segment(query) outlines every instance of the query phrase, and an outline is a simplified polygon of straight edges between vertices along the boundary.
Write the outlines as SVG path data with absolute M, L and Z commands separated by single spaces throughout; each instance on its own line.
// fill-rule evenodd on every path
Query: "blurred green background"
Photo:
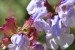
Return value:
M 0 0 L 0 25 L 1 27 L 4 22 L 6 17 L 7 18 L 8 17 L 8 13 L 10 8 L 13 10 L 14 14 L 17 19 L 17 21 L 16 22 L 18 26 L 22 26 L 24 22 L 24 20 L 29 18 L 29 16 L 26 10 L 26 8 L 30 0 Z M 42 43 L 43 44 L 45 44 L 45 33 L 46 32 L 42 31 L 39 36 L 38 41 Z M 59 4 L 59 0 L 48 0 L 49 4 L 52 6 L 57 6 Z M 66 50 L 75 50 L 75 40 L 74 43 Z M 75 27 L 72 27 L 71 29 L 71 33 L 75 34 Z M 3 34 L 0 32 L 0 40 Z M 57 50 L 62 50 L 60 48 Z M 49 49 L 48 49 L 46 50 L 51 50 Z M 0 50 L 2 50 L 1 48 Z M 7 48 L 7 50 L 8 50 L 8 49 Z

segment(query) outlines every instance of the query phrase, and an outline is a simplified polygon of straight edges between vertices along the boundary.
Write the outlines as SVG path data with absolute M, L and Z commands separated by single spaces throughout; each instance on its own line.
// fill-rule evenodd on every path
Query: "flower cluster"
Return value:
M 59 46 L 61 46 L 59 47 L 63 50 L 66 49 L 73 43 L 74 39 L 74 35 L 72 34 L 70 34 L 70 28 L 71 26 L 75 26 L 75 11 L 73 6 L 75 2 L 75 0 L 61 0 L 60 4 L 58 5 L 54 11 L 56 12 L 54 13 L 53 13 L 49 11 L 53 9 L 50 9 L 50 6 L 48 2 L 46 1 L 48 0 L 31 0 L 26 9 L 27 9 L 27 11 L 30 16 L 31 17 L 27 20 L 25 22 L 23 26 L 24 27 L 21 27 L 17 26 L 15 20 L 14 16 L 11 15 L 11 17 L 5 19 L 5 22 L 1 28 L 0 26 L 0 32 L 1 30 L 4 34 L 4 36 L 0 42 L 2 44 L 0 44 L 1 46 L 0 47 L 3 49 L 9 48 L 7 49 L 12 50 L 45 50 L 44 46 L 37 40 L 38 38 L 39 33 L 43 30 L 44 30 L 46 34 L 45 38 L 46 36 L 46 44 L 48 47 L 49 48 L 53 50 L 57 50 Z
M 33 25 L 32 27 L 33 22 L 31 18 L 29 20 L 25 21 L 24 25 L 22 26 L 24 27 L 21 27 L 17 26 L 15 22 L 15 18 L 13 17 L 8 17 L 10 18 L 6 18 L 5 22 L 6 20 L 5 25 L 4 23 L 2 27 L 0 27 L 0 29 L 4 34 L 4 36 L 1 41 L 1 45 L 2 49 L 4 49 L 8 48 L 10 50 L 33 50 L 34 49 L 35 50 L 35 48 L 39 48 L 36 50 L 44 50 L 44 48 L 37 40 L 38 35 L 37 31 Z
M 70 28 L 71 26 L 75 26 L 75 22 L 74 24 L 75 20 L 75 11 L 73 6 L 75 2 L 75 0 L 61 0 L 59 5 L 57 6 L 55 10 L 55 14 L 54 14 L 50 12 L 50 7 L 49 9 L 50 6 L 47 1 L 48 0 L 35 0 L 35 3 L 34 0 L 31 0 L 31 1 L 28 6 L 27 9 L 28 13 L 30 14 L 34 24 L 35 28 L 39 31 L 40 31 L 44 30 L 46 34 L 46 44 L 50 49 L 57 50 L 59 45 L 61 49 L 66 49 L 73 43 L 74 39 L 74 35 L 72 34 L 70 34 Z M 46 20 L 43 19 L 46 18 Z M 39 5 L 41 6 L 36 6 Z M 38 3 L 40 4 L 37 4 Z

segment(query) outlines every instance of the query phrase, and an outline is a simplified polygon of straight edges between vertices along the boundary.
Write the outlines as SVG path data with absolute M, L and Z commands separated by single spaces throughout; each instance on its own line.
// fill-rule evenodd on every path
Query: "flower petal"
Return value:
M 11 37 L 11 42 L 14 44 L 18 44 L 16 45 L 20 47 L 24 45 L 29 45 L 30 43 L 27 37 L 22 33 L 18 34 L 16 34 Z
M 40 44 L 34 44 L 36 45 L 32 46 L 32 50 L 44 50 L 44 47 Z
M 30 15 L 33 14 L 38 11 L 39 8 L 36 7 L 42 7 L 42 5 L 44 1 L 45 0 L 31 0 L 29 4 L 26 9 L 27 9 L 27 10 Z M 39 4 L 38 5 L 38 3 L 39 3 Z
M 28 38 L 27 39 L 27 35 L 26 37 L 23 33 L 18 33 L 20 34 L 16 34 L 11 37 L 11 41 L 15 46 L 16 44 L 15 49 L 16 50 L 28 50 L 28 47 L 26 47 L 30 45 L 30 42 Z M 10 50 L 10 47 L 9 48 Z M 12 48 L 12 47 L 11 46 L 11 48 Z
M 14 44 L 9 44 L 8 46 L 9 50 L 15 50 L 16 49 L 16 45 Z
M 73 7 L 68 7 L 70 8 L 66 10 L 67 14 L 63 14 L 64 16 L 62 19 L 62 23 L 66 26 L 75 26 L 75 22 L 74 24 L 75 20 L 75 12 Z M 68 19 L 68 20 L 67 21 L 67 19 Z
M 40 31 L 43 30 L 43 21 L 40 19 L 39 19 L 35 21 L 34 24 L 36 29 Z
M 61 2 L 61 5 L 69 5 L 69 6 L 74 4 L 75 2 L 75 0 L 65 0 Z
M 54 15 L 54 19 L 52 19 L 52 27 L 51 25 L 52 34 L 54 37 L 59 36 L 60 36 L 62 27 L 62 24 L 60 18 L 57 16 L 59 15 L 55 16 Z
M 38 11 L 32 15 L 32 19 L 35 21 L 37 20 L 35 19 L 42 18 L 47 14 L 47 10 L 45 6 L 42 7 L 38 10 L 40 11 Z
M 62 49 L 66 49 L 73 43 L 74 39 L 74 35 L 72 34 L 62 34 L 58 39 L 57 37 L 57 41 L 59 45 L 61 48 Z
M 49 48 L 53 50 L 57 50 L 58 48 L 58 44 L 55 39 L 57 38 L 46 37 L 46 44 Z
M 31 0 L 26 9 L 27 9 L 27 10 L 29 14 L 32 14 L 36 11 L 33 11 L 34 7 L 34 0 Z

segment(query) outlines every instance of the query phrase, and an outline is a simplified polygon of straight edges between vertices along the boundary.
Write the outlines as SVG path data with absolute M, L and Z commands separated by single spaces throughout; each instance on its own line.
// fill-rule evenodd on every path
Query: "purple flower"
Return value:
M 46 35 L 46 44 L 50 49 L 57 50 L 59 45 L 61 49 L 66 49 L 73 43 L 74 39 L 74 35 L 72 34 L 70 34 L 70 28 L 66 27 L 63 25 L 63 27 L 61 29 L 61 35 L 56 37 L 55 37 L 51 35 L 50 34 Z M 53 32 L 50 33 L 53 34 Z
M 54 38 L 55 37 L 51 38 L 51 37 L 46 38 L 46 43 L 47 45 L 50 49 L 57 50 L 58 48 L 59 45 L 61 49 L 66 49 L 67 48 L 73 43 L 74 39 L 74 35 L 72 34 L 62 34 L 61 36 Z
M 59 15 L 55 16 L 53 17 L 55 18 L 51 19 L 52 25 L 51 23 L 52 27 L 51 25 L 52 35 L 55 37 L 62 35 L 61 34 L 62 24 L 60 18 L 57 16 Z
M 47 45 L 50 49 L 57 50 L 58 48 L 59 45 L 61 49 L 66 49 L 67 48 L 73 43 L 74 39 L 74 35 L 72 34 L 70 34 L 70 27 L 66 27 L 65 24 L 64 26 L 61 20 L 61 18 L 59 18 L 58 14 L 56 17 L 55 15 L 53 19 L 51 19 L 52 24 L 51 25 L 51 30 L 49 34 L 46 34 L 46 43 Z M 70 42 L 70 40 L 71 40 L 71 41 Z
M 44 1 L 45 0 L 31 0 L 27 7 L 27 10 L 30 15 L 33 14 L 39 10 L 39 8 L 43 6 L 44 4 L 43 5 Z
M 50 29 L 50 27 L 49 23 L 48 23 L 43 19 L 39 19 L 41 18 L 37 19 L 36 20 L 34 23 L 36 29 L 40 31 L 45 30 L 46 33 L 48 33 Z
M 27 10 L 29 14 L 32 14 L 32 18 L 34 23 L 34 27 L 35 26 L 37 30 L 42 30 L 43 28 L 43 26 L 42 25 L 47 23 L 42 19 L 47 13 L 47 10 L 45 6 L 44 5 L 45 0 L 36 0 L 34 4 L 34 0 L 31 0 L 30 4 L 28 5 Z M 38 5 L 38 3 L 39 3 L 39 4 Z M 42 20 L 42 21 L 41 22 L 41 20 Z M 41 23 L 43 24 L 40 24 Z
M 41 26 L 42 26 L 42 24 L 40 24 L 41 23 L 41 19 L 44 20 L 42 19 L 47 14 L 47 10 L 46 7 L 44 6 L 44 4 L 42 5 L 42 3 L 44 3 L 44 0 L 36 0 L 34 4 L 34 1 L 32 0 L 29 5 L 28 5 L 27 10 L 29 14 L 33 14 L 31 15 L 32 17 L 31 17 L 33 19 L 34 25 L 36 27 L 36 29 L 41 30 L 42 28 Z M 30 10 L 30 8 L 34 10 Z M 44 22 L 46 23 L 45 21 Z M 38 3 L 39 3 L 39 4 Z M 34 6 L 34 7 L 33 7 Z M 34 13 L 33 12 L 34 12 Z M 40 24 L 40 25 L 39 24 Z M 39 27 L 40 26 L 40 27 Z
M 31 46 L 31 50 L 45 50 L 44 47 L 40 44 L 36 44 L 33 46 Z
M 35 21 L 39 18 L 43 18 L 47 13 L 46 7 L 43 7 L 38 10 L 40 11 L 38 11 L 32 15 L 32 19 Z
M 68 7 L 70 8 L 65 11 L 66 13 L 67 11 L 67 14 L 63 14 L 64 17 L 62 19 L 62 23 L 66 26 L 75 26 L 75 22 L 74 24 L 75 20 L 75 11 L 73 7 Z M 68 19 L 68 20 L 67 21 L 67 19 Z
M 61 2 L 61 6 L 62 5 L 72 6 L 75 2 L 75 0 L 64 0 Z
M 47 14 L 47 10 L 45 6 L 44 7 L 44 2 L 46 1 L 43 0 L 31 0 L 31 1 L 27 7 L 27 10 L 30 15 L 32 15 L 32 19 L 35 20 L 38 18 L 41 18 Z
M 62 0 L 61 6 L 60 4 L 57 10 L 58 15 L 56 17 L 55 15 L 53 19 L 49 19 L 51 20 L 49 21 L 53 23 L 49 23 L 42 18 L 47 14 L 47 10 L 45 6 L 41 4 L 44 3 L 40 1 L 42 0 L 38 1 L 38 0 L 34 3 L 34 1 L 32 0 L 29 5 L 28 4 L 27 10 L 30 15 L 32 15 L 32 17 L 34 24 L 35 28 L 40 31 L 44 30 L 46 34 L 46 43 L 48 47 L 54 50 L 57 50 L 59 45 L 61 49 L 66 49 L 67 48 L 73 43 L 74 39 L 74 35 L 73 34 L 69 34 L 71 33 L 67 31 L 70 31 L 68 27 L 68 26 L 70 23 L 71 19 L 73 19 L 74 15 L 74 11 L 72 10 L 74 10 L 72 5 L 75 3 L 75 1 L 73 0 L 72 1 L 68 0 L 67 0 L 63 2 Z M 36 46 L 38 45 L 35 45 L 34 48 L 37 48 Z M 38 50 L 40 48 L 37 49 Z M 33 49 L 35 50 L 37 50 L 35 49 Z M 68 19 L 70 20 L 67 20 Z M 69 41 L 70 40 L 72 41 Z
M 69 12 L 71 6 L 72 8 L 75 2 L 75 0 L 65 0 L 63 1 L 62 1 L 60 5 L 59 5 L 57 10 L 60 18 L 63 18 L 63 15 Z
M 62 22 L 65 26 L 70 26 L 68 27 L 72 26 L 75 26 L 75 22 L 74 24 L 75 20 L 75 11 L 73 6 L 75 2 L 75 0 L 69 1 L 71 0 L 66 0 L 62 1 L 62 2 L 58 7 L 57 9 L 59 17 L 60 17 Z M 67 21 L 67 19 L 68 19 L 68 20 Z
M 22 33 L 18 33 L 20 34 L 16 34 L 11 37 L 11 40 L 12 44 L 9 44 L 8 47 L 10 50 L 28 50 L 28 47 L 26 46 L 30 45 L 30 43 L 27 37 L 25 37 L 27 36 Z

